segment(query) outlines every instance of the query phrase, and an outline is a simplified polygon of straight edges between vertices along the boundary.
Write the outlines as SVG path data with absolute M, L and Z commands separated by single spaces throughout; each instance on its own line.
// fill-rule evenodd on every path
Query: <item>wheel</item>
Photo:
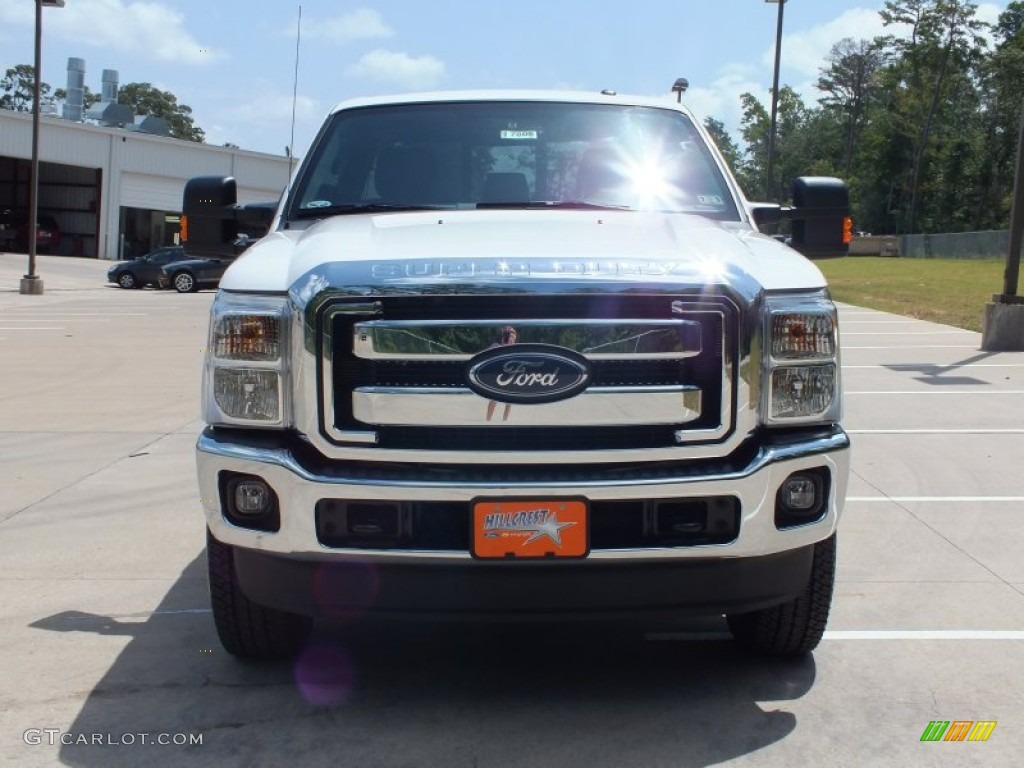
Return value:
M 836 535 L 815 545 L 810 579 L 803 593 L 793 600 L 773 607 L 742 614 L 728 615 L 727 622 L 735 640 L 748 650 L 772 656 L 791 657 L 805 655 L 818 646 L 825 630 L 833 593 L 836 555 Z
M 240 591 L 234 570 L 233 547 L 217 540 L 207 530 L 207 555 L 209 584 L 212 610 L 218 635 L 225 650 L 239 658 L 253 660 L 279 660 L 293 658 L 303 648 L 311 632 L 313 623 L 310 618 L 262 606 L 251 601 Z
M 132 289 L 140 286 L 139 285 L 134 276 L 128 272 L 122 272 L 117 278 L 117 284 L 124 289 Z
M 181 293 L 195 292 L 198 288 L 197 282 L 192 274 L 186 271 L 182 271 L 175 274 L 171 280 L 176 290 Z

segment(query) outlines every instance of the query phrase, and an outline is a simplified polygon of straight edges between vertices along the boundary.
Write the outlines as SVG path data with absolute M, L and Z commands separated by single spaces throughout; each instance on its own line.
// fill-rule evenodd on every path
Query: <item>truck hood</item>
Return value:
M 463 283 L 477 275 L 491 280 L 502 275 L 583 279 L 646 278 L 655 277 L 688 284 L 753 283 L 767 291 L 812 289 L 826 286 L 820 270 L 796 251 L 740 222 L 719 222 L 696 215 L 603 211 L 501 210 L 467 210 L 337 216 L 269 234 L 235 262 L 220 281 L 221 289 L 276 292 L 295 290 L 304 293 L 339 283 L 343 275 L 372 275 L 376 281 L 399 280 L 458 278 Z

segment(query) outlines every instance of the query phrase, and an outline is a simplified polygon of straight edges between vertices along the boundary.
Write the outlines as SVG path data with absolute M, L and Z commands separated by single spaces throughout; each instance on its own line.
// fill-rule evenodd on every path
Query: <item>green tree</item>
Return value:
M 768 137 L 770 125 L 770 117 L 768 111 L 753 94 L 747 92 L 740 95 L 741 113 L 740 133 L 744 143 L 742 162 L 736 170 L 741 185 L 749 197 L 759 198 L 765 193 Z
M 853 169 L 853 160 L 857 142 L 865 121 L 867 110 L 877 98 L 879 87 L 878 73 L 885 60 L 884 55 L 877 45 L 867 40 L 855 41 L 851 38 L 844 38 L 832 46 L 826 66 L 822 68 L 816 87 L 823 95 L 818 101 L 825 109 L 833 111 L 844 126 L 844 146 L 842 166 L 845 175 L 850 175 Z
M 711 136 L 730 168 L 736 173 L 741 166 L 741 157 L 739 148 L 726 130 L 724 125 L 721 121 L 709 116 L 704 121 L 703 126 Z
M 908 231 L 917 231 L 919 211 L 927 182 L 930 143 L 941 107 L 957 107 L 954 97 L 963 95 L 963 85 L 970 82 L 972 70 L 977 68 L 985 43 L 979 33 L 984 25 L 975 18 L 976 5 L 966 0 L 888 0 L 880 14 L 885 25 L 910 26 L 909 36 L 904 38 L 889 38 L 884 41 L 900 55 L 898 67 L 906 73 L 904 115 L 913 126 L 914 144 L 906 177 L 906 194 L 908 199 L 905 222 Z
M 165 119 L 169 126 L 171 137 L 202 143 L 206 137 L 204 131 L 193 123 L 192 110 L 188 105 L 180 104 L 173 93 L 159 90 L 149 83 L 142 82 L 138 83 L 128 83 L 118 89 L 118 102 L 129 105 L 137 115 L 149 115 Z
M 6 70 L 4 76 L 0 81 L 0 108 L 24 112 L 31 111 L 34 97 L 35 75 L 35 70 L 32 65 L 20 64 Z M 49 101 L 50 86 L 44 81 L 40 83 L 40 94 L 42 102 Z
M 770 123 L 769 111 L 754 95 L 747 93 L 741 94 L 741 135 L 746 145 L 743 155 L 743 162 L 737 174 L 744 189 L 757 198 L 782 199 L 796 177 L 818 171 L 814 169 L 833 168 L 831 162 L 818 163 L 822 156 L 822 137 L 814 135 L 815 126 L 819 127 L 815 112 L 809 109 L 797 93 L 790 86 L 782 86 L 779 91 L 776 127 L 775 156 L 775 177 L 769 185 L 767 178 L 767 152 Z
M 1024 2 L 1011 2 L 1000 16 L 995 28 L 996 47 L 992 55 L 986 59 L 981 68 L 981 112 L 984 117 L 984 163 L 979 181 L 980 189 L 975 217 L 976 228 L 1005 226 L 1004 222 L 1008 220 L 1014 179 L 1018 134 L 1024 106 Z
M 950 231 L 1007 226 L 1017 139 L 1024 99 L 1024 0 L 1010 2 L 994 28 L 995 52 L 990 51 L 980 33 L 985 27 L 976 17 L 976 3 L 965 0 L 887 0 L 879 14 L 894 33 L 871 40 L 839 40 L 821 67 L 816 104 L 809 106 L 788 86 L 780 87 L 774 175 L 768 197 L 779 199 L 797 175 L 840 175 L 850 184 L 853 214 L 859 228 L 884 233 Z M 769 111 L 753 94 L 741 95 L 741 155 L 735 169 L 743 187 L 758 197 L 765 191 Z

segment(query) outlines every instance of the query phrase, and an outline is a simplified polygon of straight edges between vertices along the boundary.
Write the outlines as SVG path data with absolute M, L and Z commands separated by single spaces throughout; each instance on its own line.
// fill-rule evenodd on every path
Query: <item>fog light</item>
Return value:
M 272 493 L 269 487 L 262 480 L 245 480 L 237 483 L 234 490 L 234 506 L 239 515 L 263 515 L 271 510 L 273 502 Z
M 814 478 L 802 475 L 794 475 L 786 480 L 782 489 L 782 501 L 785 506 L 794 511 L 805 511 L 813 508 L 818 502 L 818 484 Z
M 276 532 L 280 530 L 280 504 L 277 495 L 269 483 L 258 476 L 224 471 L 220 471 L 218 480 L 222 512 L 226 521 L 236 526 L 249 529 Z
M 817 467 L 796 472 L 787 477 L 779 487 L 776 497 L 775 520 L 776 526 L 781 529 L 816 522 L 827 514 L 830 491 L 831 475 L 827 467 Z

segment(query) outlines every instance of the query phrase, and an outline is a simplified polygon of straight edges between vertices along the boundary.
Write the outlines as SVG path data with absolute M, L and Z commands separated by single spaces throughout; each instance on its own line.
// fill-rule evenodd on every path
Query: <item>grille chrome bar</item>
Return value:
M 687 424 L 701 416 L 702 392 L 694 387 L 674 386 L 670 387 L 594 387 L 570 399 L 545 404 L 513 405 L 488 400 L 467 389 L 445 388 L 360 387 L 353 391 L 353 414 L 359 421 L 376 426 L 482 426 L 497 427 L 542 426 L 548 427 L 653 425 Z
M 353 352 L 356 357 L 373 360 L 438 361 L 467 361 L 477 354 L 497 344 L 505 327 L 512 326 L 517 334 L 517 343 L 549 344 L 570 349 L 592 360 L 681 360 L 698 356 L 702 351 L 699 323 L 686 320 L 563 320 L 547 319 L 503 322 L 494 320 L 432 321 L 398 321 L 378 320 L 356 323 L 353 328 Z

